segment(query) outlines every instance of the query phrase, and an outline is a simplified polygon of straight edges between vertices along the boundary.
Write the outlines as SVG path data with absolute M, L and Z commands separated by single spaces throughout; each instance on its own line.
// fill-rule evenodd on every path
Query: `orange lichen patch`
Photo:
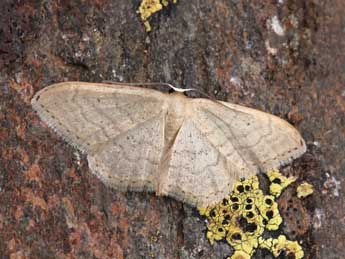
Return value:
M 20 138 L 24 140 L 25 139 L 26 125 L 24 122 L 19 123 L 15 128 L 16 132 L 16 135 Z
M 23 251 L 16 251 L 18 252 L 11 253 L 9 258 L 14 259 L 23 259 L 27 258 L 23 253 Z
M 68 169 L 67 176 L 73 179 L 74 180 L 78 181 L 79 179 L 79 177 L 76 172 L 76 168 L 74 167 L 72 167 Z
M 18 92 L 22 100 L 24 100 L 26 103 L 30 103 L 30 101 L 34 93 L 34 91 L 32 85 L 27 82 L 23 81 L 20 83 L 16 83 L 14 80 L 10 80 L 9 83 L 10 88 L 14 89 L 17 93 Z
M 85 222 L 81 222 L 77 227 L 72 230 L 74 231 L 70 233 L 69 238 L 69 242 L 76 248 L 74 249 L 79 249 L 79 248 L 82 244 L 82 240 L 86 238 L 89 239 L 90 237 L 90 230 L 86 223 Z
M 2 214 L 0 212 L 0 230 L 2 230 L 4 226 L 4 218 Z
M 130 229 L 129 224 L 130 220 L 126 214 L 126 208 L 122 203 L 118 201 L 114 201 L 111 205 L 111 215 L 116 217 L 119 220 L 115 221 L 111 221 L 112 228 L 113 227 L 122 230 L 118 232 L 122 233 L 118 235 L 122 236 L 121 237 L 121 246 L 124 247 L 128 247 L 128 241 L 129 243 L 128 237 L 128 233 Z
M 69 235 L 69 241 L 73 248 L 76 252 L 84 250 L 85 246 L 85 240 L 87 240 L 87 249 L 94 257 L 99 258 L 113 258 L 124 259 L 123 251 L 128 248 L 122 244 L 121 240 L 118 240 L 117 233 L 113 233 L 109 235 L 103 235 L 104 228 L 100 225 L 95 225 L 91 222 L 79 222 Z
M 33 181 L 37 182 L 41 187 L 41 171 L 40 167 L 36 164 L 33 164 L 24 174 L 28 181 Z
M 237 181 L 234 185 L 233 191 L 219 203 L 213 206 L 199 209 L 199 213 L 207 218 L 207 237 L 212 245 L 215 241 L 226 240 L 228 244 L 232 246 L 235 251 L 233 255 L 227 259 L 250 259 L 251 257 L 258 248 L 265 248 L 271 251 L 275 256 L 279 256 L 283 250 L 288 255 L 295 254 L 295 258 L 299 258 L 303 252 L 302 248 L 295 242 L 287 240 L 285 236 L 281 235 L 278 239 L 263 239 L 262 235 L 266 229 L 267 231 L 278 230 L 282 222 L 282 218 L 279 212 L 278 205 L 276 199 L 287 186 L 293 182 L 295 178 L 287 178 L 283 176 L 276 170 L 267 173 L 271 182 L 270 195 L 264 195 L 263 191 L 259 188 L 259 180 L 257 176 Z
M 111 211 L 112 215 L 118 215 L 122 214 L 121 215 L 125 213 L 126 209 L 122 204 L 123 203 L 114 201 L 111 205 Z
M 22 191 L 24 194 L 26 201 L 30 203 L 35 207 L 37 207 L 43 210 L 43 211 L 47 211 L 48 207 L 46 201 L 35 194 L 33 193 L 31 189 L 25 188 Z
M 67 224 L 69 228 L 75 227 L 77 219 L 76 220 L 75 214 L 74 207 L 71 201 L 71 200 L 66 197 L 63 197 L 62 199 L 62 203 L 65 210 L 65 214 L 64 215 L 66 220 L 66 224 Z
M 304 182 L 298 186 L 297 189 L 297 197 L 300 198 L 304 198 L 312 194 L 314 190 L 312 185 L 306 182 Z
M 29 155 L 26 151 L 26 150 L 20 147 L 18 147 L 14 150 L 9 150 L 9 153 L 5 154 L 9 156 L 5 158 L 8 158 L 13 159 L 13 156 L 17 156 L 16 155 L 20 158 L 18 159 L 22 165 L 28 165 L 30 159 Z
M 53 194 L 48 196 L 47 205 L 48 203 L 48 209 L 56 208 L 56 207 L 60 206 L 61 198 L 57 195 L 59 194 Z
M 13 251 L 15 251 L 16 247 L 16 241 L 13 237 L 8 243 L 7 246 L 8 250 L 12 252 Z
M 293 105 L 289 113 L 288 114 L 288 118 L 290 122 L 293 122 L 293 124 L 297 124 L 301 122 L 303 120 L 303 116 L 299 111 L 297 106 L 295 105 Z
M 145 26 L 147 32 L 151 31 L 151 27 L 148 20 L 154 13 L 158 12 L 163 8 L 167 6 L 168 6 L 169 2 L 168 0 L 142 0 L 141 4 L 140 4 L 138 12 L 140 13 L 141 19 L 143 22 Z M 176 4 L 177 0 L 172 0 L 172 3 Z
M 15 211 L 14 215 L 17 221 L 19 221 L 22 216 L 24 215 L 22 207 L 17 207 Z

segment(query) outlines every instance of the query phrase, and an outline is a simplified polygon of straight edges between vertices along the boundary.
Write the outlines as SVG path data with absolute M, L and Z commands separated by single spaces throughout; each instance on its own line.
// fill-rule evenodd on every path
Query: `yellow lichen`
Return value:
M 141 4 L 140 4 L 138 12 L 140 13 L 141 19 L 143 22 L 145 26 L 145 28 L 147 32 L 151 31 L 151 27 L 149 22 L 148 20 L 154 13 L 158 12 L 164 7 L 168 6 L 169 2 L 168 0 L 142 0 Z M 172 3 L 176 4 L 177 0 L 172 0 Z
M 277 239 L 272 239 L 272 245 L 270 251 L 271 249 L 272 254 L 276 257 L 280 256 L 283 253 L 287 259 L 290 255 L 294 255 L 294 259 L 299 259 L 303 258 L 304 254 L 304 253 L 301 246 L 299 245 L 297 241 L 293 241 L 287 240 L 285 236 L 284 235 L 280 235 Z
M 312 185 L 306 182 L 304 182 L 298 186 L 297 189 L 297 197 L 300 198 L 304 198 L 312 194 L 314 190 Z
M 271 250 L 272 246 L 273 239 L 272 238 L 264 239 L 261 237 L 258 238 L 259 247 L 263 249 Z
M 234 248 L 234 254 L 227 259 L 250 259 L 251 257 L 258 248 L 264 248 L 269 250 L 277 257 L 282 250 L 287 254 L 295 254 L 296 258 L 303 258 L 303 251 L 297 242 L 286 240 L 286 237 L 282 235 L 277 239 L 269 238 L 264 240 L 262 235 L 265 230 L 278 230 L 282 222 L 282 218 L 279 212 L 276 199 L 281 193 L 283 189 L 296 180 L 292 177 L 287 178 L 281 175 L 278 171 L 274 170 L 267 173 L 271 183 L 270 187 L 274 184 L 270 191 L 270 195 L 265 195 L 259 187 L 259 180 L 257 176 L 236 182 L 232 192 L 219 203 L 209 207 L 199 209 L 199 213 L 207 218 L 207 237 L 212 245 L 216 241 L 225 240 Z
M 279 197 L 281 193 L 287 186 L 296 181 L 297 178 L 293 176 L 289 177 L 286 177 L 281 174 L 278 170 L 273 170 L 266 173 L 267 177 L 268 176 L 271 183 L 269 189 L 270 187 L 270 193 L 275 196 L 278 197 Z

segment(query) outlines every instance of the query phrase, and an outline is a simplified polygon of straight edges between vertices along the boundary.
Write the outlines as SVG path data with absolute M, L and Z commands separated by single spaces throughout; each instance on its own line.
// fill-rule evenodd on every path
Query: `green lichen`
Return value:
M 226 197 L 219 203 L 209 207 L 199 209 L 199 213 L 207 218 L 207 237 L 212 245 L 215 241 L 225 240 L 235 249 L 234 254 L 227 259 L 250 259 L 251 257 L 258 248 L 264 248 L 270 250 L 272 254 L 276 257 L 283 252 L 288 255 L 294 254 L 294 258 L 299 259 L 304 256 L 304 252 L 298 242 L 287 240 L 285 236 L 281 235 L 276 239 L 271 238 L 263 239 L 262 235 L 265 230 L 272 231 L 278 229 L 282 222 L 282 218 L 279 212 L 276 199 L 287 186 L 296 180 L 294 177 L 287 178 L 280 174 L 279 171 L 274 170 L 267 173 L 267 175 L 270 180 L 270 195 L 265 195 L 259 187 L 259 181 L 257 175 L 248 179 L 242 180 L 235 183 L 232 193 Z
M 154 13 L 158 12 L 163 8 L 168 6 L 169 2 L 168 0 L 142 0 L 141 4 L 140 4 L 138 12 L 140 13 L 141 19 L 145 26 L 146 31 L 149 32 L 151 31 L 151 27 L 149 22 L 148 20 Z M 172 0 L 171 2 L 174 4 L 178 3 L 177 2 L 177 0 Z

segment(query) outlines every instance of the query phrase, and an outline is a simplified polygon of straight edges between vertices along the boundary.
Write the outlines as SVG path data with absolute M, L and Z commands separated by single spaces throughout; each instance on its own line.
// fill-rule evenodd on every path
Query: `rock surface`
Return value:
M 38 119 L 31 108 L 30 99 L 36 91 L 52 83 L 69 80 L 100 82 L 106 80 L 128 82 L 167 82 L 176 86 L 197 88 L 216 98 L 257 108 L 289 120 L 300 130 L 308 145 L 308 153 L 283 170 L 287 174 L 294 174 L 314 185 L 315 193 L 304 200 L 297 199 L 293 188 L 285 191 L 279 201 L 285 221 L 284 231 L 289 238 L 301 241 L 307 258 L 342 259 L 344 252 L 345 221 L 344 183 L 345 109 L 345 51 L 343 27 L 345 23 L 345 7 L 343 1 L 276 1 L 189 1 L 181 0 L 153 16 L 150 22 L 152 30 L 148 35 L 136 11 L 141 1 L 113 0 L 40 1 L 32 0 L 24 1 L 2 0 L 0 6 L 0 258 L 217 258 L 223 258 L 231 254 L 232 249 L 222 242 L 210 247 L 205 235 L 206 226 L 195 210 L 173 200 L 146 193 L 123 193 L 107 188 L 90 173 L 84 156 L 63 141 Z M 264 251 L 259 251 L 252 258 L 273 258 Z

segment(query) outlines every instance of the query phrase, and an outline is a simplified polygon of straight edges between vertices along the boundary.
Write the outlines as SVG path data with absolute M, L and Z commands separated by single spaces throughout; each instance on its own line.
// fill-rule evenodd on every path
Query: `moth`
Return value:
M 90 170 L 107 185 L 119 190 L 146 191 L 154 192 L 158 195 L 167 195 L 197 207 L 211 205 L 223 199 L 230 191 L 234 182 L 240 178 L 254 175 L 259 172 L 277 168 L 302 155 L 306 150 L 305 142 L 297 130 L 287 122 L 275 116 L 253 109 L 231 103 L 199 98 L 189 98 L 179 91 L 168 94 L 156 90 L 120 84 L 90 83 L 81 82 L 64 82 L 49 86 L 36 93 L 32 100 L 32 105 L 41 119 L 51 127 L 66 141 L 86 154 Z

